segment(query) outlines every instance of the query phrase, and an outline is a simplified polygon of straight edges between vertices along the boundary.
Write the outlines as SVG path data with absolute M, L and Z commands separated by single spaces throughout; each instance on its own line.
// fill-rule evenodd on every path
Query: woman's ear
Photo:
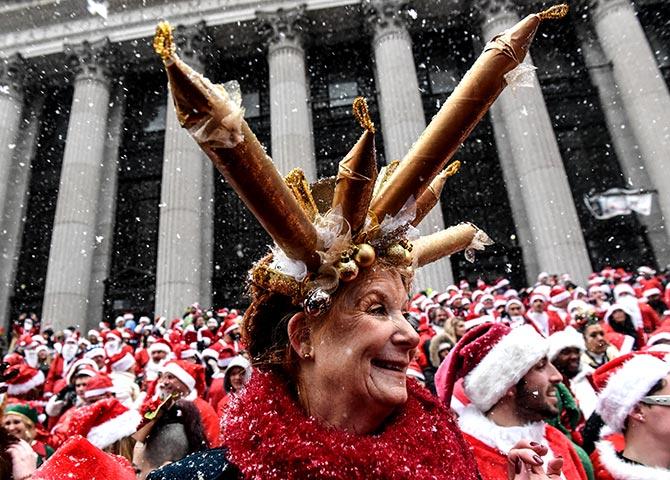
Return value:
M 309 327 L 307 324 L 307 315 L 301 311 L 292 316 L 288 322 L 288 334 L 290 343 L 293 349 L 298 355 L 301 358 L 310 358 L 312 354 L 312 345 L 311 332 Z

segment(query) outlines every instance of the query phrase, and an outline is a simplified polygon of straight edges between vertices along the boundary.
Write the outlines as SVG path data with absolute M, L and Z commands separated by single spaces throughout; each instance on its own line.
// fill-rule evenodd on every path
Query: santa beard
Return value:
M 162 359 L 157 362 L 152 361 L 154 360 L 149 360 L 144 369 L 145 371 L 145 377 L 148 381 L 152 381 L 157 380 L 161 370 L 167 361 L 166 359 Z
M 37 368 L 38 362 L 38 355 L 36 351 L 34 350 L 26 350 L 24 353 L 25 361 L 29 366 L 33 368 Z
M 78 346 L 73 344 L 65 344 L 62 348 L 62 354 L 61 352 L 63 359 L 67 362 L 71 362 L 69 361 L 73 360 L 76 355 L 78 350 Z

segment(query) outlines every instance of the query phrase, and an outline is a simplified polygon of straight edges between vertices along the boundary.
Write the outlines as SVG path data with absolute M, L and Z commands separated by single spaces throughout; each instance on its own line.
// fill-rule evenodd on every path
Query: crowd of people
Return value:
M 465 280 L 442 291 L 425 291 L 411 296 L 403 315 L 418 338 L 406 375 L 428 392 L 451 406 L 484 480 L 505 478 L 510 467 L 507 454 L 519 442 L 531 442 L 541 456 L 563 459 L 562 479 L 623 479 L 670 478 L 669 364 L 663 358 L 670 350 L 670 284 L 668 277 L 643 266 L 634 273 L 608 268 L 591 276 L 584 288 L 568 278 L 541 274 L 533 287 L 516 290 L 507 279 L 471 284 Z M 252 375 L 252 355 L 240 336 L 244 313 L 233 309 L 206 310 L 195 304 L 177 319 L 138 317 L 129 312 L 86 332 L 74 326 L 55 332 L 33 315 L 24 315 L 14 324 L 9 349 L 3 360 L 4 462 L 19 469 L 12 478 L 56 478 L 74 468 L 86 473 L 85 463 L 92 469 L 110 468 L 106 478 L 177 478 L 164 472 L 179 467 L 179 461 L 194 454 L 201 469 L 211 468 L 208 478 L 219 478 L 221 447 L 227 447 L 225 434 L 226 406 L 243 392 Z M 58 460 L 41 465 L 55 454 Z M 80 472 L 76 478 L 91 478 Z

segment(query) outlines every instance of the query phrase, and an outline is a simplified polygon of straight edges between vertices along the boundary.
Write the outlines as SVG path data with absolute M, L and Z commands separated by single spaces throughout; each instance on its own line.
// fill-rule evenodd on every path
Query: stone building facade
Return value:
M 107 18 L 88 12 L 86 0 L 17 0 L 0 6 L 0 244 L 0 312 L 8 319 L 22 311 L 36 311 L 57 329 L 72 324 L 90 326 L 125 309 L 176 317 L 187 304 L 242 306 L 245 272 L 270 241 L 176 120 L 160 62 L 150 48 L 156 22 L 165 18 L 175 26 L 180 55 L 215 82 L 239 81 L 246 117 L 283 174 L 300 165 L 310 179 L 335 174 L 337 163 L 355 141 L 358 132 L 349 110 L 354 96 L 365 95 L 378 128 L 377 144 L 381 164 L 402 157 L 478 55 L 485 41 L 526 14 L 548 5 L 526 0 L 291 0 L 108 0 Z M 507 275 L 521 285 L 541 271 L 567 272 L 582 283 L 592 269 L 609 265 L 669 265 L 670 171 L 665 164 L 670 156 L 670 8 L 664 0 L 586 0 L 573 3 L 568 20 L 544 25 L 526 62 L 537 67 L 533 89 L 506 90 L 457 155 L 463 170 L 448 182 L 439 207 L 420 226 L 426 232 L 468 219 L 483 228 L 498 242 L 472 266 L 459 254 L 417 273 L 417 287 L 442 288 L 454 279 Z M 584 206 L 583 195 L 613 187 L 655 189 L 652 216 L 594 220 Z

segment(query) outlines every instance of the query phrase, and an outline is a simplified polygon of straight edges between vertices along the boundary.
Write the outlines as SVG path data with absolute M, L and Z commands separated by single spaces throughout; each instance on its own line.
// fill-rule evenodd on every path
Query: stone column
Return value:
M 593 0 L 591 10 L 594 27 L 606 58 L 611 64 L 613 77 L 619 90 L 621 101 L 631 129 L 635 137 L 643 163 L 653 187 L 658 191 L 658 200 L 664 220 L 665 240 L 667 246 L 670 224 L 670 169 L 667 162 L 670 157 L 670 94 L 630 0 Z
M 638 144 L 623 106 L 620 90 L 614 78 L 612 64 L 606 57 L 598 40 L 589 25 L 580 25 L 577 30 L 585 62 L 591 81 L 596 88 L 612 143 L 624 175 L 627 188 L 649 188 L 653 185 L 648 172 L 644 165 Z M 647 228 L 647 234 L 658 263 L 662 266 L 670 264 L 670 239 L 666 231 L 657 195 L 653 195 L 652 210 L 650 216 L 638 215 L 640 222 Z
M 536 279 L 535 275 L 540 271 L 535 245 L 528 220 L 525 204 L 521 193 L 510 142 L 503 121 L 499 103 L 494 103 L 490 110 L 490 116 L 494 131 L 495 143 L 509 202 L 517 237 L 522 250 L 522 256 L 524 264 L 527 284 L 531 285 L 535 283 Z
M 97 221 L 92 272 L 89 294 L 88 323 L 87 328 L 97 328 L 98 323 L 103 320 L 104 310 L 105 280 L 108 278 L 111 266 L 113 243 L 113 237 L 116 214 L 117 184 L 119 153 L 119 149 L 123 134 L 123 125 L 126 101 L 122 80 L 116 86 L 110 104 L 110 110 L 105 141 L 104 158 L 102 176 L 98 200 Z
M 406 8 L 409 2 L 401 0 L 366 0 L 363 5 L 373 32 L 373 45 L 376 83 L 379 94 L 379 104 L 386 159 L 402 159 L 426 126 L 425 119 L 412 50 L 412 41 L 406 26 Z M 448 284 L 453 283 L 453 275 L 449 259 L 444 259 L 417 270 L 414 284 L 414 288 L 418 290 L 429 288 L 444 290 Z M 443 229 L 445 225 L 439 202 L 419 225 L 422 235 Z
M 203 188 L 204 170 L 212 165 L 197 144 L 177 120 L 172 98 L 169 94 L 166 121 L 164 155 L 162 175 L 156 283 L 156 295 L 155 314 L 171 318 L 180 317 L 187 306 L 201 300 L 202 233 Z M 179 43 L 178 53 L 190 66 L 199 71 L 204 71 L 202 54 L 207 42 L 206 26 L 202 22 L 192 27 L 178 27 L 175 37 Z
M 0 317 L 0 321 L 7 327 L 9 322 L 10 300 L 14 291 L 16 271 L 20 254 L 20 248 L 28 200 L 28 192 L 31 174 L 31 164 L 37 144 L 37 138 L 39 134 L 40 118 L 45 97 L 29 93 L 27 97 L 35 99 L 24 107 L 21 130 L 12 160 L 12 165 L 8 176 L 5 181 L 8 186 L 5 202 L 5 211 L 0 223 Z
M 12 165 L 12 161 L 18 139 L 23 101 L 23 84 L 25 73 L 25 62 L 20 55 L 16 54 L 8 58 L 0 59 L 0 125 L 3 125 L 0 129 L 0 217 L 4 216 L 8 184 L 7 179 Z
M 202 235 L 202 242 L 201 247 L 202 251 L 200 303 L 203 307 L 207 307 L 212 306 L 212 286 L 213 264 L 214 232 L 214 206 L 215 196 L 214 177 L 219 175 L 207 157 L 205 164 L 203 170 L 203 188 L 201 213 Z
M 509 88 L 504 91 L 497 101 L 494 129 L 503 125 L 510 145 L 518 185 L 525 208 L 533 241 L 537 255 L 539 269 L 554 273 L 568 273 L 579 283 L 584 284 L 592 269 L 559 149 L 539 83 L 535 76 L 533 88 L 522 88 L 515 92 Z M 514 25 L 520 18 L 502 2 L 486 1 L 480 4 L 484 13 L 482 29 L 483 38 L 488 41 L 496 34 Z M 532 278 L 539 272 L 528 270 L 528 276 Z M 527 55 L 526 63 L 532 66 L 532 59 Z
M 104 167 L 106 134 L 110 95 L 109 75 L 107 61 L 109 50 L 109 41 L 105 39 L 92 44 L 87 42 L 80 45 L 67 47 L 67 53 L 75 72 L 73 100 L 62 167 L 48 266 L 42 315 L 46 322 L 53 325 L 54 330 L 59 330 L 71 325 L 85 326 L 87 322 L 90 284 L 96 232 L 98 199 Z
M 268 48 L 272 157 L 279 171 L 285 176 L 292 168 L 299 167 L 304 171 L 308 181 L 316 181 L 316 168 L 312 130 L 312 122 L 308 81 L 306 73 L 304 44 L 304 5 L 287 10 L 281 9 L 274 12 L 258 12 L 257 15 L 265 32 Z

